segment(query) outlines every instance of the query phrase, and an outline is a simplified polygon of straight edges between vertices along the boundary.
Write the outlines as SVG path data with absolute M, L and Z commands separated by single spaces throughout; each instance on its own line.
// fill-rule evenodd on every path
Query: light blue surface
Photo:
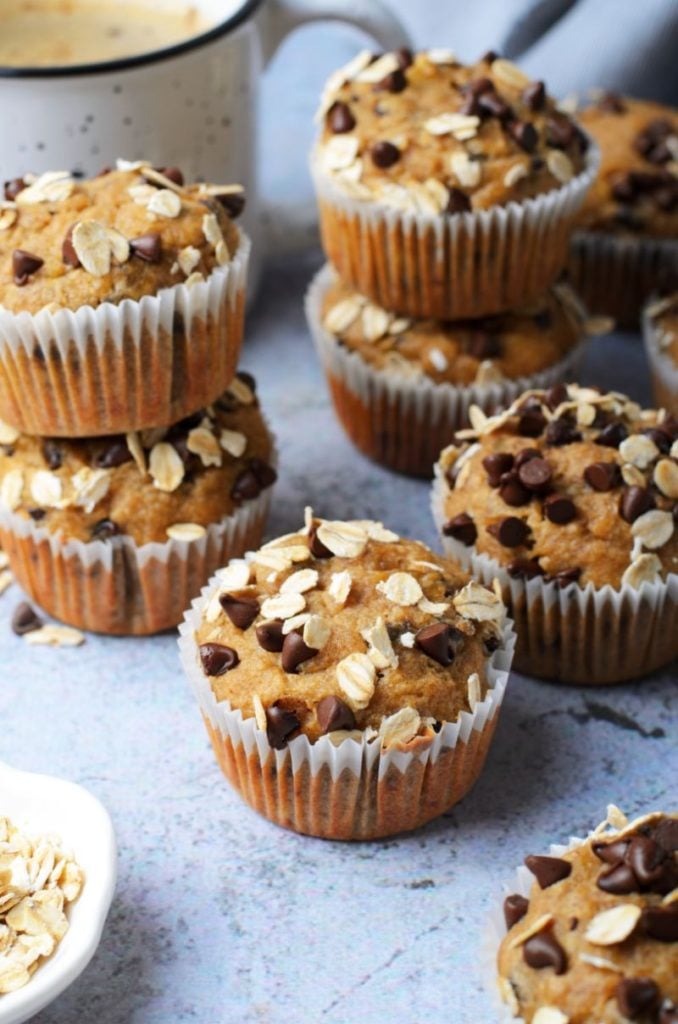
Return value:
M 56 774 L 81 782 L 102 799 L 112 814 L 120 845 L 120 882 L 100 951 L 81 979 L 37 1020 L 42 1024 L 298 1024 L 308 1021 L 336 1024 L 492 1024 L 491 1001 L 484 991 L 480 942 L 490 904 L 523 855 L 595 825 L 611 800 L 633 813 L 676 803 L 676 676 L 671 671 L 639 684 L 603 691 L 561 688 L 513 677 L 485 773 L 464 804 L 417 834 L 381 843 L 348 845 L 321 842 L 280 831 L 247 809 L 222 781 L 179 664 L 173 635 L 147 640 L 89 639 L 78 651 L 32 648 L 12 636 L 7 622 L 20 595 L 14 587 L 0 601 L 0 756 L 19 767 Z M 308 502 L 324 515 L 381 518 L 398 531 L 436 544 L 425 483 L 398 478 L 368 463 L 352 449 L 334 420 L 302 314 L 302 291 L 320 260 L 316 252 L 272 264 L 250 318 L 244 366 L 256 373 L 264 407 L 281 442 L 282 463 L 268 535 L 295 529 Z M 328 70 L 353 52 L 356 36 L 324 28 L 301 33 L 277 59 L 265 89 L 264 176 L 268 194 L 300 216 L 308 213 L 311 192 L 304 166 L 315 94 Z M 646 374 L 638 338 L 597 340 L 584 380 L 624 389 L 640 400 L 648 399 Z M 418 34 L 442 44 L 439 4 L 419 4 Z M 289 230 L 277 228 L 275 245 L 290 244 Z M 414 6 L 399 3 L 412 24 Z

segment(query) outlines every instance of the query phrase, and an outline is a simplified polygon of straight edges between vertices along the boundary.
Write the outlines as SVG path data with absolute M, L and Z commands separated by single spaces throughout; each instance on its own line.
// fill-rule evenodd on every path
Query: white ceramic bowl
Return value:
M 61 838 L 64 847 L 72 851 L 85 873 L 85 883 L 78 899 L 67 910 L 70 928 L 51 957 L 41 963 L 27 985 L 17 991 L 0 996 L 0 1024 L 21 1024 L 51 1002 L 76 979 L 86 966 L 97 948 L 114 892 L 117 872 L 115 835 L 109 815 L 97 799 L 80 786 L 52 777 L 19 771 L 0 761 L 0 816 L 7 816 L 17 825 L 32 833 L 51 833 Z

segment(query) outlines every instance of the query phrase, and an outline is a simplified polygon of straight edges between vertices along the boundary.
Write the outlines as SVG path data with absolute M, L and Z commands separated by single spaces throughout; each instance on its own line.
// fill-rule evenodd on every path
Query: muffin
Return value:
M 645 347 L 650 369 L 655 402 L 673 415 L 678 416 L 678 291 L 669 296 L 647 304 L 643 321 L 643 330 Z
M 140 161 L 83 181 L 57 171 L 8 182 L 0 212 L 0 418 L 21 432 L 46 436 L 94 436 L 137 430 L 175 422 L 217 398 L 232 380 L 241 346 L 249 243 L 227 213 L 243 207 L 240 186 L 185 185 L 178 168 L 155 169 Z
M 338 839 L 371 839 L 418 827 L 448 809 L 468 792 L 482 768 L 495 727 L 511 661 L 513 637 L 501 599 L 418 542 L 402 539 L 379 523 L 367 521 L 338 522 L 315 519 L 308 509 L 305 528 L 269 543 L 216 575 L 185 617 L 180 640 L 182 663 L 193 685 L 218 762 L 228 779 L 250 805 L 275 823 L 310 835 Z
M 456 442 L 442 453 L 436 469 L 432 508 L 448 555 L 486 581 L 498 577 L 515 622 L 518 635 L 517 666 L 533 676 L 587 684 L 611 683 L 642 676 L 671 661 L 678 653 L 678 532 L 675 527 L 678 504 L 678 421 L 661 411 L 643 410 L 623 395 L 572 385 L 557 385 L 548 391 L 529 391 L 504 412 L 487 419 L 479 409 L 471 409 L 473 428 L 457 434 Z
M 474 65 L 461 65 L 449 51 L 436 49 L 414 55 L 404 50 L 374 58 L 366 50 L 329 78 L 320 108 L 320 133 L 310 161 L 318 199 L 323 247 L 344 282 L 382 307 L 404 315 L 453 319 L 484 316 L 539 300 L 564 267 L 572 224 L 595 169 L 596 157 L 581 129 L 546 96 L 543 82 L 532 81 L 512 63 L 490 54 Z
M 180 622 L 183 610 L 222 562 L 260 544 L 275 475 L 273 442 L 258 405 L 250 377 L 238 377 L 213 405 L 169 427 L 106 437 L 73 440 L 31 437 L 2 424 L 0 431 L 0 542 L 16 578 L 26 592 L 56 618 L 77 627 L 113 634 L 146 634 L 169 628 Z
M 473 403 L 488 412 L 507 405 L 528 387 L 545 387 L 573 375 L 583 348 L 582 340 L 587 327 L 583 311 L 569 287 L 557 285 L 528 308 L 471 321 L 410 320 L 383 310 L 341 282 L 328 265 L 315 277 L 306 298 L 307 319 L 324 367 L 337 415 L 350 438 L 365 455 L 388 467 L 409 474 L 430 478 L 434 461 L 459 428 L 468 426 L 468 410 Z
M 601 162 L 599 174 L 583 206 L 572 245 L 569 271 L 574 285 L 591 312 L 613 316 L 620 327 L 636 328 L 644 302 L 660 286 L 669 289 L 678 288 L 678 111 L 655 103 L 602 93 L 599 98 L 579 114 L 581 123 L 601 149 Z
M 674 1024 L 678 1019 L 678 905 L 676 897 L 678 882 L 678 814 L 651 813 L 629 824 L 616 807 L 609 810 L 616 827 L 608 830 L 606 821 L 583 841 L 574 839 L 569 846 L 552 847 L 548 855 L 529 855 L 516 880 L 517 890 L 506 897 L 503 907 L 505 927 L 498 954 L 499 991 L 512 1014 L 528 1024 L 621 1024 L 632 1020 L 647 1024 Z M 498 913 L 494 929 L 500 934 Z

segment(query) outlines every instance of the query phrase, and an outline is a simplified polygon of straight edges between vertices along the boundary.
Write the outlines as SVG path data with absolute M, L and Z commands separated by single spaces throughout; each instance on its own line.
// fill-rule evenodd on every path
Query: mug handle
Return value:
M 375 39 L 385 51 L 390 51 L 411 45 L 408 33 L 398 19 L 381 0 L 268 0 L 262 12 L 261 27 L 261 39 L 264 62 L 268 63 L 285 37 L 300 25 L 320 20 L 339 20 L 357 27 Z

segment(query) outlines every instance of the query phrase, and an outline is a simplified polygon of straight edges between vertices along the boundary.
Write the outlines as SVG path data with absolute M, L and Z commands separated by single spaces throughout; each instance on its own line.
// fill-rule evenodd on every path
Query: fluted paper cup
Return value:
M 189 285 L 182 283 L 135 300 L 51 311 L 13 313 L 0 306 L 0 418 L 21 432 L 35 435 L 76 437 L 114 434 L 166 425 L 178 421 L 220 397 L 234 377 L 242 341 L 247 271 L 251 244 L 241 231 L 237 250 L 229 264 L 215 269 L 206 280 Z
M 439 731 L 385 751 L 377 740 L 347 738 L 336 745 L 329 735 L 312 743 L 302 734 L 281 750 L 273 749 L 254 718 L 246 718 L 227 701 L 218 702 L 201 668 L 195 637 L 205 606 L 219 584 L 213 579 L 188 611 L 180 628 L 179 648 L 182 664 L 191 684 L 219 765 L 231 785 L 252 808 L 277 825 L 305 834 L 328 839 L 370 840 L 417 828 L 440 815 L 464 797 L 480 774 L 495 730 L 508 679 L 515 641 L 511 622 L 505 624 L 503 647 L 496 651 L 488 666 L 489 689 L 484 700 L 476 704 L 472 712 L 462 712 L 456 722 L 445 723 Z
M 431 479 L 434 464 L 443 448 L 450 444 L 456 431 L 469 426 L 468 413 L 471 405 L 478 405 L 487 415 L 510 404 L 527 389 L 546 389 L 561 381 L 575 379 L 585 348 L 585 338 L 568 353 L 566 357 L 540 373 L 486 385 L 457 385 L 435 382 L 422 373 L 410 378 L 391 370 L 372 367 L 357 353 L 340 344 L 322 324 L 323 297 L 334 276 L 332 268 L 328 265 L 322 268 L 310 284 L 306 297 L 307 320 L 326 376 L 336 413 L 346 433 L 359 450 L 377 462 L 398 472 Z
M 662 343 L 661 333 L 654 321 L 654 315 L 658 312 L 658 308 L 661 304 L 661 300 L 649 304 L 645 309 L 642 322 L 644 344 L 649 366 L 655 403 L 658 408 L 663 408 L 675 416 L 678 416 L 678 365 L 662 349 Z
M 311 158 L 311 170 L 317 195 L 323 249 L 343 281 L 384 308 L 406 316 L 458 319 L 480 317 L 527 305 L 537 299 L 554 283 L 567 262 L 569 243 L 577 214 L 598 169 L 599 152 L 592 144 L 586 155 L 585 169 L 568 183 L 536 197 L 491 208 L 447 216 L 397 210 L 377 201 L 358 199 L 346 193 L 322 167 L 317 145 Z
M 512 578 L 498 561 L 443 534 L 445 486 L 440 468 L 436 465 L 432 496 L 432 513 L 441 536 L 445 554 L 486 586 L 496 578 L 500 582 L 504 601 L 515 623 L 517 635 L 515 666 L 519 671 L 538 678 L 583 685 L 608 685 L 642 677 L 671 662 L 678 654 L 678 574 L 671 573 L 664 579 L 643 583 L 637 588 L 624 583 L 618 590 L 609 585 L 597 588 L 590 582 L 585 588 L 574 584 L 564 588 L 538 577 L 528 580 Z

